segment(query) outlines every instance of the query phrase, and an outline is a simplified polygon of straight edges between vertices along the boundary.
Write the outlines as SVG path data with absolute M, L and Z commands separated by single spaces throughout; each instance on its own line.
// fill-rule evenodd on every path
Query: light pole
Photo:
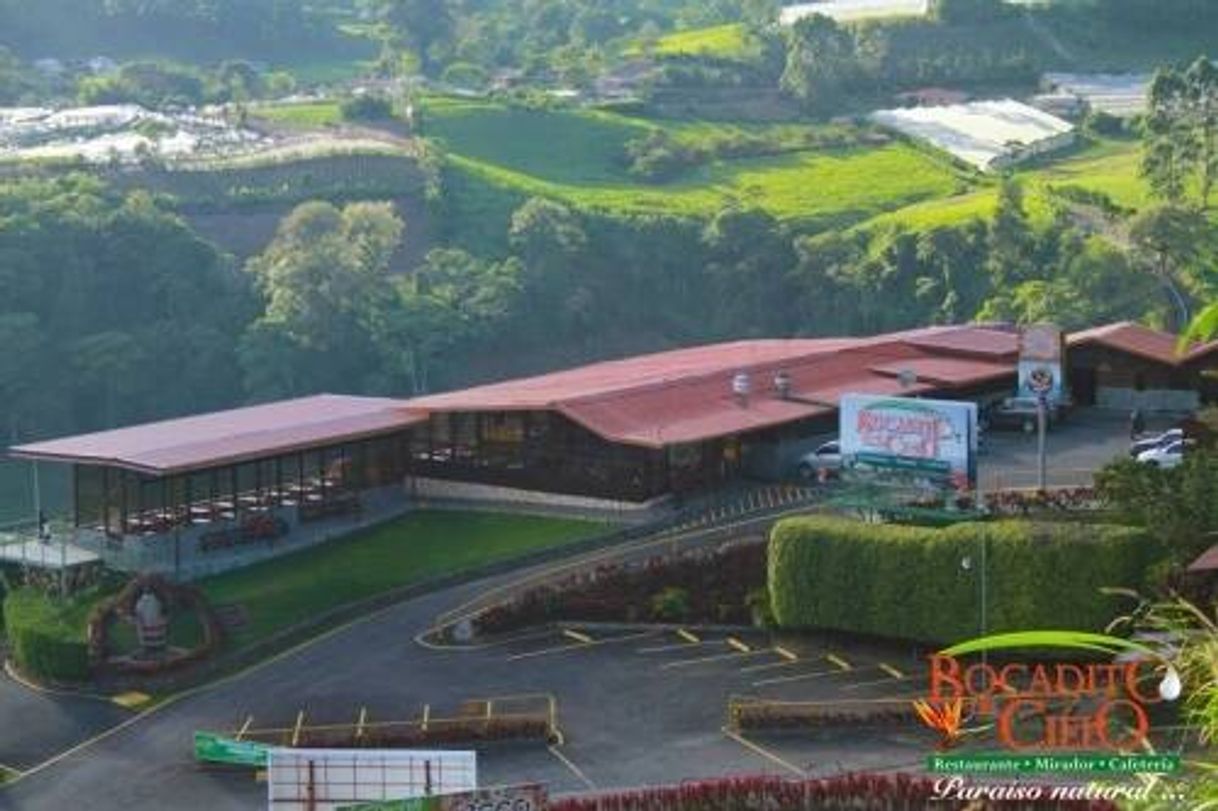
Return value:
M 1046 451 L 1047 393 L 1038 393 L 1037 400 L 1038 459 L 1038 490 L 1043 493 L 1047 488 L 1047 456 Z
M 979 585 L 979 636 L 984 637 L 987 632 L 987 587 L 988 583 L 987 550 L 986 540 L 983 534 L 980 542 L 979 569 L 978 575 Z M 960 563 L 962 570 L 967 573 L 972 571 L 973 564 L 972 556 L 965 556 Z M 986 652 L 983 648 L 981 654 L 983 667 L 987 661 Z

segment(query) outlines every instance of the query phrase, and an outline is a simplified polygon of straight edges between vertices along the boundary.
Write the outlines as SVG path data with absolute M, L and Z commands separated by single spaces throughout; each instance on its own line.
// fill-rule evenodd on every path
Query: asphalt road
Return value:
M 745 637 L 755 651 L 737 652 L 718 634 L 691 645 L 670 632 L 592 631 L 597 643 L 579 646 L 557 633 L 473 651 L 432 650 L 413 641 L 435 616 L 495 583 L 491 580 L 436 593 L 396 607 L 243 674 L 204 689 L 130 722 L 30 773 L 0 793 L 0 809 L 57 809 L 78 807 L 83 797 L 91 811 L 264 808 L 267 789 L 244 774 L 201 769 L 191 761 L 191 738 L 194 730 L 232 730 L 250 713 L 258 726 L 290 722 L 300 708 L 318 720 L 352 719 L 363 705 L 374 719 L 416 717 L 423 704 L 452 709 L 466 699 L 541 692 L 555 694 L 566 742 L 556 752 L 542 745 L 496 745 L 479 754 L 480 782 L 488 784 L 540 779 L 558 793 L 742 773 L 830 773 L 842 768 L 891 767 L 917 763 L 927 744 L 915 735 L 861 737 L 853 731 L 848 745 L 838 740 L 811 740 L 777 757 L 722 733 L 727 697 L 736 694 L 826 698 L 905 694 L 918 689 L 913 677 L 903 683 L 878 669 L 879 654 L 805 638 L 787 642 L 801 657 L 791 663 L 775 652 L 768 637 Z M 829 650 L 846 657 L 854 667 L 849 673 L 823 659 Z M 913 651 L 899 651 L 888 657 L 895 666 L 912 669 Z
M 85 698 L 48 695 L 35 692 L 0 674 L 0 765 L 20 771 L 33 767 L 78 742 L 113 726 L 129 717 L 129 712 L 110 702 Z

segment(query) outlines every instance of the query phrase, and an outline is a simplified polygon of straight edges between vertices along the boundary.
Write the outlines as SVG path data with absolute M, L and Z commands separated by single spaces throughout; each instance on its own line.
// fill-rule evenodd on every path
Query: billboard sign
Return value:
M 1064 333 L 1054 325 L 1043 324 L 1026 327 L 1020 335 L 1018 371 L 1018 395 L 1022 397 L 1043 397 L 1048 403 L 1056 404 L 1065 399 L 1064 353 Z
M 476 754 L 471 751 L 289 749 L 276 747 L 268 752 L 267 775 L 269 807 L 272 811 L 335 811 L 410 799 L 471 792 L 477 789 Z
M 977 422 L 978 409 L 976 403 L 855 394 L 843 395 L 840 410 L 840 434 L 843 459 L 849 464 L 921 474 L 929 478 L 951 480 L 959 484 L 972 484 L 976 478 Z
M 483 789 L 471 792 L 408 799 L 352 806 L 340 811 L 544 811 L 548 806 L 548 792 L 543 784 L 522 785 Z

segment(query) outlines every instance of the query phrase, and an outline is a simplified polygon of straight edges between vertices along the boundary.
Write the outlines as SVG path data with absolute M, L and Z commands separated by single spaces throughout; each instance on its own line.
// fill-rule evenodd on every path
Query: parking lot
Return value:
M 364 708 L 371 717 L 401 719 L 417 715 L 425 705 L 453 708 L 472 698 L 538 693 L 554 695 L 563 740 L 558 744 L 499 744 L 486 747 L 479 757 L 480 781 L 487 783 L 545 780 L 556 793 L 649 784 L 742 773 L 825 774 L 847 769 L 912 767 L 928 745 L 917 730 L 865 729 L 770 740 L 732 735 L 725 730 L 728 699 L 735 695 L 806 700 L 850 700 L 913 695 L 922 684 L 917 650 L 883 648 L 814 637 L 770 637 L 765 634 L 622 628 L 539 629 L 511 642 L 468 650 L 436 649 L 413 641 L 437 614 L 495 583 L 484 581 L 403 604 L 264 665 L 169 704 L 23 778 L 0 795 L 0 808 L 57 807 L 85 795 L 95 809 L 248 809 L 264 802 L 265 790 L 249 773 L 201 769 L 191 759 L 191 738 L 195 730 L 233 731 L 252 714 L 254 726 L 282 724 L 303 709 L 316 722 L 353 718 Z M 121 770 L 125 780 L 109 779 Z
M 1129 414 L 1095 409 L 1080 409 L 1048 432 L 1046 437 L 1047 477 L 1050 486 L 1082 485 L 1091 483 L 1093 473 L 1114 459 L 1127 455 L 1130 442 Z M 991 430 L 985 434 L 979 466 L 982 487 L 986 490 L 1036 487 L 1038 471 L 1037 435 L 1016 430 Z M 1171 426 L 1171 419 L 1150 416 L 1147 421 L 1147 431 L 1163 430 Z

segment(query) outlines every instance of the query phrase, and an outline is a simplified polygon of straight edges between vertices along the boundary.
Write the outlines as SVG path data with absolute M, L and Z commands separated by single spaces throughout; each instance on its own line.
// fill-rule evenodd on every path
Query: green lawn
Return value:
M 318 102 L 272 104 L 256 106 L 251 110 L 252 114 L 284 126 L 300 129 L 313 129 L 340 123 L 342 118 L 338 102 L 332 101 Z
M 235 644 L 244 645 L 332 608 L 371 597 L 394 588 L 563 544 L 604 531 L 604 524 L 572 520 L 474 512 L 425 511 L 411 514 L 379 528 L 288 556 L 199 581 L 213 605 L 240 604 L 248 614 L 248 624 L 235 634 Z

